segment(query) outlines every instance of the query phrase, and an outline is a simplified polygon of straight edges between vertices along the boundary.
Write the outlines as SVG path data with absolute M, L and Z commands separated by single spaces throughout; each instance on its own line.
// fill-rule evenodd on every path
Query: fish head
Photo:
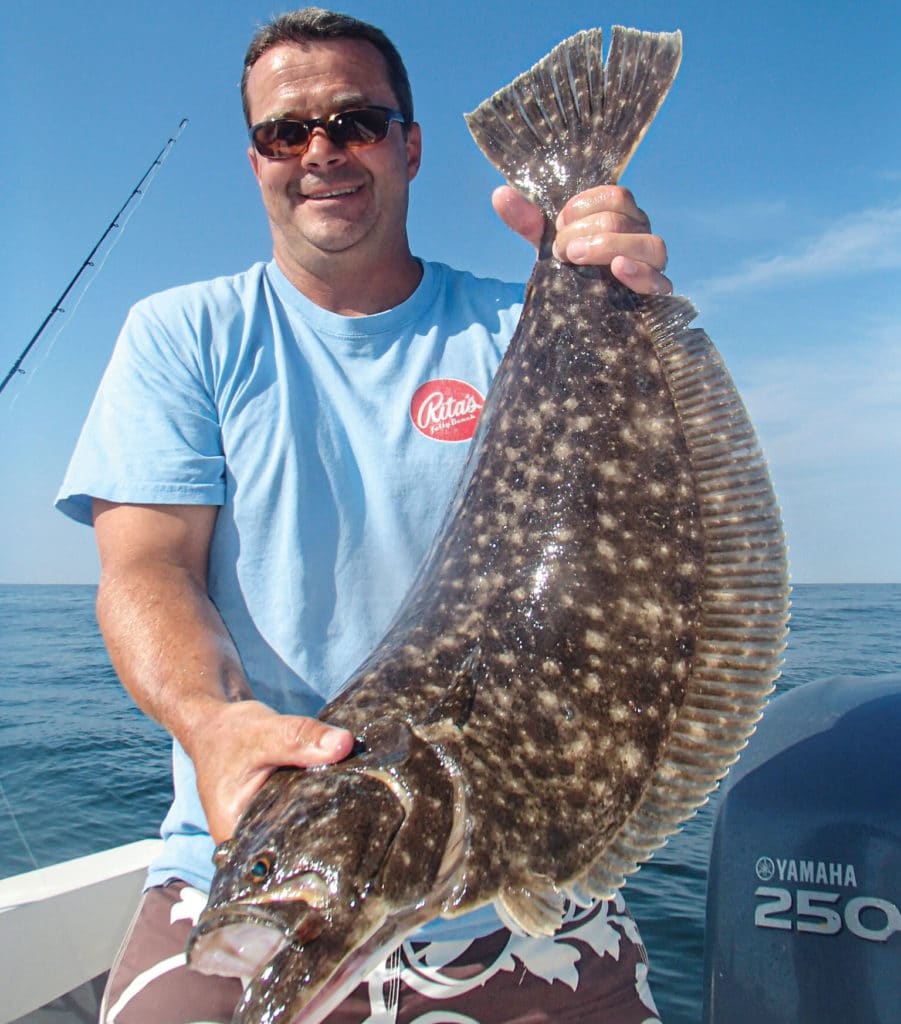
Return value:
M 430 878 L 417 885 L 416 872 L 398 869 L 410 859 L 403 832 L 415 804 L 415 785 L 401 775 L 409 751 L 393 749 L 384 756 L 361 744 L 362 753 L 342 763 L 313 769 L 280 769 L 267 781 L 242 818 L 233 837 L 218 846 L 213 858 L 217 868 L 207 905 L 190 936 L 187 951 L 189 965 L 203 973 L 240 977 L 247 985 L 235 1022 L 290 1022 L 303 1010 L 305 1021 L 320 1021 L 391 948 L 391 937 L 399 930 L 401 938 L 422 920 L 422 889 L 428 889 Z

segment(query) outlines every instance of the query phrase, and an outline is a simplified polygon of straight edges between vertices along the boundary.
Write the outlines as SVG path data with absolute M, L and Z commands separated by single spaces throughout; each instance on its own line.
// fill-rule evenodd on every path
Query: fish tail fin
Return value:
M 465 117 L 471 133 L 486 156 L 514 187 L 538 204 L 551 220 L 570 197 L 592 186 L 617 181 L 672 86 L 681 58 L 681 33 L 651 33 L 614 26 L 606 66 L 603 59 L 601 29 L 582 31 L 559 44 L 543 59 Z

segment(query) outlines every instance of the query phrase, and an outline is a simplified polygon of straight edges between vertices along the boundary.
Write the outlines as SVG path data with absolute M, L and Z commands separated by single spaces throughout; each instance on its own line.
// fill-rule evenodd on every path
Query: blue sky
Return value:
M 799 582 L 901 581 L 901 134 L 899 127 L 901 13 L 895 3 L 772 3 L 586 2 L 582 0 L 401 5 L 394 0 L 348 1 L 339 8 L 377 23 L 394 39 L 408 63 L 426 151 L 413 192 L 410 232 L 415 253 L 504 278 L 525 279 L 531 251 L 493 218 L 488 195 L 499 179 L 472 143 L 461 116 L 575 30 L 618 23 L 645 29 L 683 30 L 685 55 L 676 85 L 624 177 L 670 247 L 670 275 L 701 310 L 700 320 L 727 360 L 767 451 L 786 523 L 794 578 Z M 93 582 L 98 574 L 90 530 L 69 523 L 51 508 L 55 490 L 126 310 L 137 298 L 170 285 L 236 271 L 270 255 L 270 239 L 247 161 L 237 85 L 245 46 L 254 28 L 281 5 L 253 0 L 55 0 L 39 5 L 0 3 L 1 86 L 6 116 L 0 171 L 3 330 L 0 334 L 0 376 L 6 372 L 148 165 L 185 116 L 189 124 L 78 305 L 71 301 L 0 399 L 0 582 Z

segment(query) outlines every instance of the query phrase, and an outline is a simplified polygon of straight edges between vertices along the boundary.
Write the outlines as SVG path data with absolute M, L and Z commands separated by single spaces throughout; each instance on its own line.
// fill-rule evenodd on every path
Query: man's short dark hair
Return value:
M 316 7 L 307 7 L 276 16 L 257 31 L 247 50 L 241 82 L 241 93 L 245 119 L 250 127 L 250 115 L 247 94 L 247 83 L 250 70 L 260 57 L 275 46 L 286 43 L 304 46 L 316 41 L 339 39 L 359 39 L 369 42 L 381 53 L 386 65 L 388 80 L 397 100 L 400 112 L 408 123 L 413 122 L 413 99 L 407 72 L 398 51 L 385 34 L 377 27 L 347 15 Z

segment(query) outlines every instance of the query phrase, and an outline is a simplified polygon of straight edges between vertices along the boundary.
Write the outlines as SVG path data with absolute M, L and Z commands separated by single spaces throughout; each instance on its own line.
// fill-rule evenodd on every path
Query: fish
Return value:
M 605 62 L 600 28 L 577 33 L 467 116 L 469 131 L 506 180 L 539 205 L 547 222 L 517 328 L 486 400 L 467 465 L 442 529 L 383 641 L 321 713 L 321 720 L 352 730 L 357 742 L 346 761 L 316 769 L 277 769 L 254 798 L 232 837 L 217 848 L 210 899 L 188 941 L 188 963 L 197 970 L 243 977 L 246 983 L 235 1024 L 317 1024 L 409 934 L 436 917 L 453 917 L 491 903 L 509 928 L 532 935 L 552 935 L 569 900 L 581 904 L 609 897 L 709 796 L 749 739 L 779 673 L 786 642 L 790 592 L 784 531 L 769 472 L 753 426 L 721 357 L 684 297 L 635 295 L 606 269 L 562 264 L 553 254 L 554 220 L 567 199 L 593 185 L 617 182 L 674 81 L 681 58 L 681 33 L 648 33 L 616 26 Z

